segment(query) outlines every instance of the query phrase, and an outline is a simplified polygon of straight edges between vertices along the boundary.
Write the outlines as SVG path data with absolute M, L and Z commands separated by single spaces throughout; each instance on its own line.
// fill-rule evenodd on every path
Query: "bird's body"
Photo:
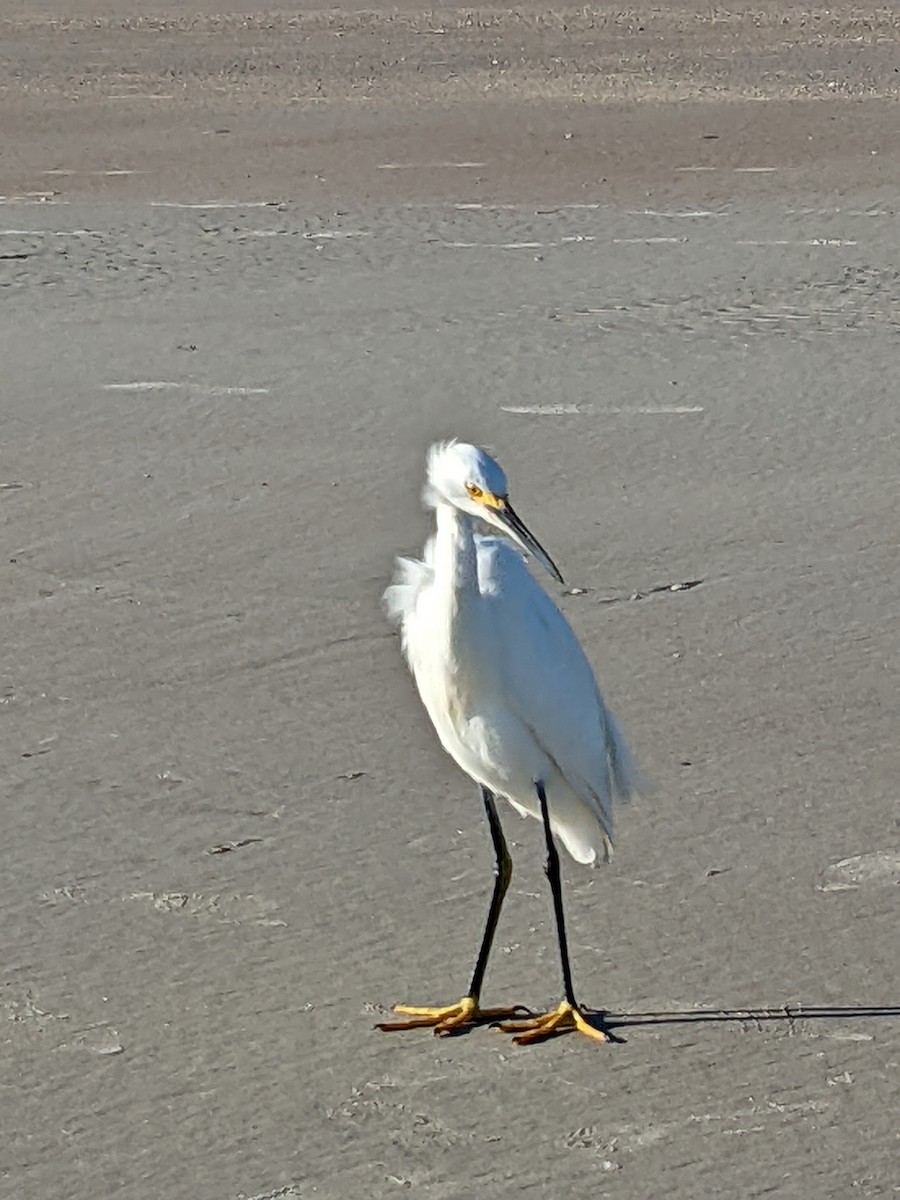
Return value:
M 630 760 L 613 717 L 603 703 L 589 664 L 567 620 L 529 571 L 523 556 L 508 540 L 476 533 L 472 517 L 443 505 L 437 511 L 437 534 L 427 545 L 423 562 L 403 560 L 401 579 L 386 592 L 387 610 L 400 622 L 404 651 L 423 703 L 445 750 L 473 780 L 508 800 L 519 813 L 541 819 L 534 783 L 541 779 L 546 787 L 552 828 L 575 861 L 592 865 L 608 857 L 613 842 L 613 796 L 628 797 L 633 787 Z
M 544 821 L 567 996 L 559 1011 L 539 1020 L 527 1041 L 555 1030 L 563 1022 L 583 1020 L 572 997 L 553 832 L 577 862 L 593 865 L 608 858 L 612 846 L 614 797 L 626 798 L 635 787 L 635 772 L 616 722 L 604 704 L 587 659 L 566 618 L 530 573 L 523 555 L 510 540 L 477 532 L 478 519 L 505 531 L 559 580 L 555 566 L 509 506 L 504 472 L 485 452 L 464 444 L 448 443 L 431 448 L 425 500 L 436 512 L 436 531 L 426 545 L 422 560 L 399 559 L 396 577 L 384 596 L 388 615 L 400 625 L 403 649 L 421 698 L 445 750 L 481 788 L 497 855 L 497 883 L 470 995 L 451 1009 L 402 1010 L 420 1018 L 391 1028 L 430 1023 L 443 1033 L 473 1021 L 485 965 L 511 866 L 494 806 L 494 796 L 505 797 L 519 813 Z M 555 1022 L 550 1030 L 538 1022 Z

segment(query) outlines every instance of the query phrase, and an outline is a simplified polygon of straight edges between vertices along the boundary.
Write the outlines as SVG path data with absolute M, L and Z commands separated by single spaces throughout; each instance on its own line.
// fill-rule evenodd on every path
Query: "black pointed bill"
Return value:
M 495 509 L 496 517 L 498 521 L 511 535 L 518 544 L 538 561 L 550 575 L 556 579 L 560 584 L 564 585 L 563 577 L 553 561 L 548 554 L 518 516 L 508 501 L 504 499 Z

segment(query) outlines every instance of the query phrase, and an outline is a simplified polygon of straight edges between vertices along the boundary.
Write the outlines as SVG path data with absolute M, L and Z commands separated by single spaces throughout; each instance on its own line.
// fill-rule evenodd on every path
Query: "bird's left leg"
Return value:
M 545 870 L 551 889 L 562 970 L 565 1000 L 554 1010 L 531 1019 L 510 1024 L 502 1023 L 497 1026 L 501 1031 L 515 1033 L 514 1041 L 518 1044 L 531 1044 L 573 1029 L 600 1042 L 610 1041 L 608 1035 L 587 1020 L 575 999 L 569 957 L 562 896 L 559 858 L 552 834 L 544 785 L 539 780 L 535 785 L 539 800 L 547 851 Z
M 411 1019 L 402 1021 L 382 1023 L 375 1027 L 385 1032 L 430 1026 L 438 1036 L 464 1031 L 477 1025 L 500 1020 L 514 1020 L 521 1015 L 527 1015 L 527 1011 L 517 1007 L 484 1009 L 480 1007 L 479 1001 L 488 960 L 500 914 L 512 873 L 512 862 L 496 809 L 494 796 L 487 788 L 481 787 L 482 797 L 495 855 L 495 877 L 490 906 L 477 959 L 467 994 L 456 1004 L 441 1008 L 396 1005 L 394 1011 Z

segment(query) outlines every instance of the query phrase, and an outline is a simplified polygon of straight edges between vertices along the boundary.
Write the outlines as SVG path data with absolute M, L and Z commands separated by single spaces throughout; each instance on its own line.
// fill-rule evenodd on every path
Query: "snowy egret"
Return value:
M 608 1035 L 586 1019 L 574 996 L 567 944 L 555 834 L 576 862 L 593 865 L 608 858 L 612 847 L 614 796 L 625 800 L 636 787 L 637 777 L 617 724 L 603 702 L 590 665 L 567 620 L 531 574 L 518 547 L 535 558 L 560 584 L 564 581 L 555 565 L 509 504 L 506 476 L 497 462 L 476 446 L 453 441 L 434 445 L 428 455 L 424 502 L 436 512 L 436 531 L 425 546 L 423 560 L 398 559 L 395 579 L 384 595 L 387 614 L 400 625 L 403 650 L 421 698 L 445 750 L 479 786 L 495 853 L 495 880 L 486 925 L 468 992 L 458 1003 L 447 1007 L 394 1007 L 410 1019 L 378 1025 L 383 1031 L 432 1026 L 437 1034 L 451 1034 L 485 1022 L 494 1022 L 522 1045 L 573 1028 L 602 1042 Z M 565 998 L 553 1011 L 532 1017 L 520 1008 L 482 1009 L 480 999 L 485 969 L 513 867 L 494 800 L 503 796 L 518 813 L 542 820 L 547 852 L 545 871 L 551 887 Z M 487 536 L 476 531 L 478 520 L 508 536 Z

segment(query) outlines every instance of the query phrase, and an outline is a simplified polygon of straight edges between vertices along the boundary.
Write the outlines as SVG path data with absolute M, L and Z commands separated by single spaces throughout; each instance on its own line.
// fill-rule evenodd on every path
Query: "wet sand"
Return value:
M 253 5 L 135 8 L 36 1 L 7 8 L 0 23 L 0 352 L 4 425 L 0 481 L 5 533 L 0 728 L 5 765 L 0 1195 L 98 1200 L 547 1196 L 886 1197 L 896 1191 L 900 995 L 897 988 L 897 334 L 900 323 L 896 38 L 893 10 L 760 3 L 750 15 L 705 7 L 479 10 L 265 11 Z M 476 792 L 439 750 L 378 605 L 395 553 L 419 548 L 428 527 L 418 501 L 425 447 L 451 433 L 492 447 L 508 471 L 517 507 L 580 593 L 560 598 L 656 791 L 620 812 L 617 858 L 597 873 L 564 863 L 576 985 L 586 1004 L 607 1010 L 622 1044 L 600 1049 L 572 1037 L 524 1050 L 486 1029 L 454 1040 L 372 1032 L 393 1002 L 452 1003 L 466 984 L 489 895 L 490 853 Z M 560 983 L 537 825 L 504 813 L 516 866 L 484 1000 L 555 1005 Z

